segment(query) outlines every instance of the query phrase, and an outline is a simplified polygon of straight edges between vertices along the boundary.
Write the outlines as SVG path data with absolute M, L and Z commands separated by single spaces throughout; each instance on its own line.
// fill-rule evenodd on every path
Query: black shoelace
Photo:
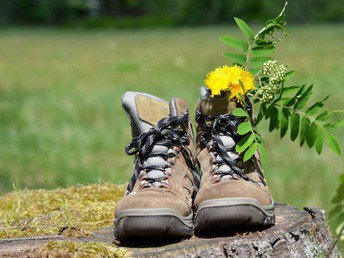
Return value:
M 249 181 L 253 181 L 244 173 L 243 169 L 238 166 L 238 161 L 231 158 L 228 154 L 228 152 L 236 153 L 235 149 L 235 145 L 229 149 L 225 146 L 220 137 L 222 135 L 231 137 L 235 143 L 239 142 L 243 136 L 237 134 L 237 126 L 244 121 L 241 118 L 228 114 L 213 116 L 204 115 L 198 110 L 196 110 L 196 119 L 198 123 L 203 125 L 204 129 L 203 133 L 199 136 L 201 144 L 205 147 L 211 142 L 210 151 L 217 155 L 221 157 L 220 161 L 216 161 L 217 166 L 226 165 L 231 169 L 228 171 L 215 171 L 220 176 L 230 175 L 231 176 L 235 175 L 239 177 Z
M 137 155 L 138 161 L 137 166 L 135 167 L 133 175 L 127 187 L 127 193 L 131 192 L 136 182 L 140 176 L 140 171 L 148 172 L 154 170 L 163 172 L 164 176 L 159 178 L 144 178 L 150 186 L 156 182 L 166 182 L 167 177 L 166 170 L 171 165 L 166 162 L 163 166 L 145 164 L 146 160 L 152 157 L 157 157 L 162 158 L 166 161 L 170 157 L 180 154 L 175 152 L 167 153 L 156 153 L 152 152 L 154 146 L 158 145 L 170 148 L 175 146 L 180 148 L 181 152 L 185 159 L 186 163 L 192 172 L 194 178 L 196 191 L 200 183 L 200 177 L 192 159 L 190 151 L 187 147 L 189 143 L 189 139 L 187 133 L 182 128 L 183 124 L 188 122 L 188 113 L 186 113 L 182 116 L 170 116 L 159 121 L 156 126 L 152 127 L 147 133 L 143 133 L 136 137 L 126 146 L 125 150 L 128 155 Z

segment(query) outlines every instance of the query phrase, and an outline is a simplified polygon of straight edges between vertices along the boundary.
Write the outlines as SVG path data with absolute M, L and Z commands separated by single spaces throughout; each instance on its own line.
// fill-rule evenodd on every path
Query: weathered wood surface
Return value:
M 283 257 L 312 257 L 322 255 L 326 256 L 333 245 L 333 239 L 325 219 L 325 215 L 323 211 L 315 208 L 306 208 L 302 211 L 290 206 L 282 204 L 278 204 L 276 208 L 276 225 L 269 228 L 232 229 L 225 232 L 194 236 L 190 239 L 180 241 L 174 240 L 167 241 L 148 239 L 142 239 L 121 245 L 129 249 L 134 257 L 234 257 L 270 256 Z M 66 241 L 94 241 L 112 244 L 116 243 L 113 234 L 113 228 L 109 227 L 96 232 L 92 236 L 81 238 L 71 238 L 60 236 L 47 236 L 28 238 L 6 239 L 0 241 L 0 256 L 17 257 L 32 257 L 38 247 L 43 244 L 51 240 Z M 338 257 L 341 255 L 335 247 L 330 257 Z

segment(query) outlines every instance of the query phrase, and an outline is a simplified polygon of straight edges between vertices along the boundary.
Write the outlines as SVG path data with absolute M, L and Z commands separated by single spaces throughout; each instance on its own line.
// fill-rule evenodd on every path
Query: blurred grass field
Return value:
M 127 90 L 148 92 L 167 99 L 173 96 L 181 96 L 187 100 L 193 112 L 205 74 L 216 66 L 230 63 L 221 55 L 228 49 L 217 39 L 220 34 L 240 35 L 234 26 L 226 27 L 217 27 L 123 31 L 88 31 L 32 29 L 22 30 L 0 30 L 0 193 L 11 191 L 14 184 L 21 188 L 52 188 L 80 183 L 85 184 L 101 180 L 122 183 L 130 178 L 132 166 L 132 157 L 125 156 L 124 147 L 131 139 L 129 123 L 121 107 L 120 97 Z M 286 202 L 298 206 L 317 206 L 328 209 L 332 206 L 329 201 L 337 186 L 338 175 L 344 171 L 343 157 L 336 156 L 326 148 L 321 157 L 306 148 L 300 149 L 297 143 L 290 143 L 289 139 L 280 140 L 277 133 L 265 133 L 269 160 L 267 179 L 276 201 Z M 292 81 L 315 83 L 316 96 L 320 97 L 332 92 L 328 107 L 335 109 L 343 108 L 344 61 L 343 57 L 344 25 L 290 26 L 288 30 L 289 36 L 279 47 L 275 55 L 281 62 L 298 71 Z M 343 131 L 335 133 L 344 147 L 344 136 Z

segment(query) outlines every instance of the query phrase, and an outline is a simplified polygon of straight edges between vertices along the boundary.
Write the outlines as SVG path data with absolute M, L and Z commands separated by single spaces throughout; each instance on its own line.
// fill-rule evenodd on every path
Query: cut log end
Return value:
M 126 243 L 122 246 L 135 257 L 230 257 L 241 256 L 247 257 L 258 256 L 287 256 L 292 257 L 296 256 L 307 257 L 312 257 L 322 255 L 328 256 L 331 249 L 332 251 L 331 256 L 339 256 L 338 248 L 333 248 L 334 241 L 325 219 L 325 212 L 316 208 L 305 208 L 302 211 L 290 206 L 283 204 L 278 204 L 275 209 L 276 217 L 276 223 L 274 226 L 267 228 L 234 229 L 200 236 L 193 236 L 192 238 L 180 241 L 174 240 L 165 241 L 148 239 Z M 34 254 L 40 246 L 53 239 L 51 236 L 25 239 L 0 240 L 0 256 L 13 256 Z M 53 236 L 54 241 L 62 241 L 95 242 L 113 244 L 117 241 L 113 238 L 113 228 L 109 227 L 96 232 L 92 236 L 80 238 L 75 238 L 59 236 Z

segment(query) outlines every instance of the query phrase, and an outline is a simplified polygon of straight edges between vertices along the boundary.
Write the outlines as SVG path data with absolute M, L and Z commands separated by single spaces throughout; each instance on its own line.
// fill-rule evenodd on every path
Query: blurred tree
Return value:
M 218 0 L 214 1 L 210 0 L 161 0 L 157 1 L 145 0 L 10 0 L 0 0 L 0 24 L 4 25 L 11 24 L 19 25 L 24 24 L 59 25 L 62 24 L 79 24 L 90 19 L 111 19 L 115 21 L 119 19 L 132 19 L 139 22 L 138 18 L 145 20 L 149 18 L 150 22 L 146 24 L 154 23 L 154 18 L 157 26 L 162 26 L 167 24 L 161 22 L 161 17 L 167 18 L 172 22 L 168 24 L 183 25 L 196 25 L 226 23 L 234 16 L 239 16 L 249 21 L 257 21 L 261 22 L 275 15 L 277 10 L 283 6 L 284 0 L 277 0 L 273 1 L 269 0 Z M 292 22 L 344 22 L 344 5 L 342 0 L 333 0 L 329 1 L 317 0 L 299 0 L 295 1 L 290 1 L 288 9 L 288 20 Z M 128 27 L 136 23 L 127 22 Z M 116 27 L 116 22 L 112 24 Z

